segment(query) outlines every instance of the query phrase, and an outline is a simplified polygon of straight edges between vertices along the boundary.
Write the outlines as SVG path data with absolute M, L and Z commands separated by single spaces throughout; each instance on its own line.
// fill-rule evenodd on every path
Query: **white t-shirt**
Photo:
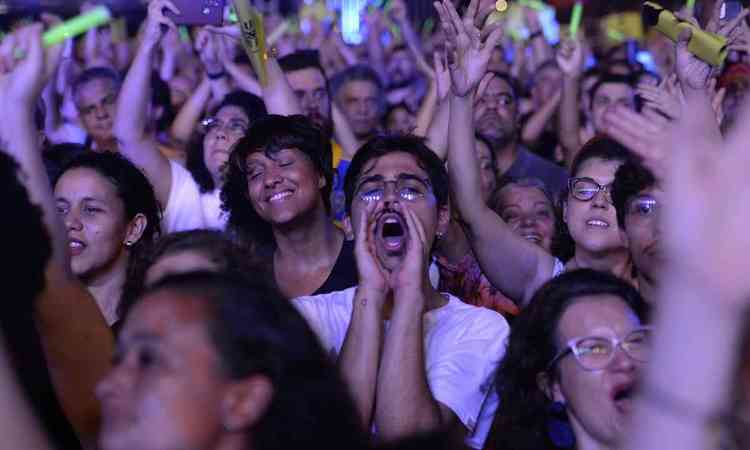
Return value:
M 510 328 L 504 318 L 494 311 L 465 304 L 455 297 L 445 294 L 449 301 L 445 306 L 426 312 L 423 320 L 425 365 L 427 380 L 434 399 L 452 410 L 468 431 L 466 444 L 473 448 L 481 449 L 490 430 L 498 404 L 498 397 L 494 385 L 494 377 L 498 364 L 504 355 Z M 318 337 L 324 349 L 336 357 L 340 354 L 351 318 L 353 301 L 356 291 L 356 287 L 345 290 L 316 296 L 293 298 L 292 303 L 305 318 Z
M 162 223 L 163 232 L 168 233 L 198 229 L 225 229 L 227 217 L 221 210 L 220 189 L 215 189 L 211 192 L 202 194 L 198 185 L 193 178 L 189 171 L 176 162 L 169 160 L 172 177 L 169 198 L 165 208 Z

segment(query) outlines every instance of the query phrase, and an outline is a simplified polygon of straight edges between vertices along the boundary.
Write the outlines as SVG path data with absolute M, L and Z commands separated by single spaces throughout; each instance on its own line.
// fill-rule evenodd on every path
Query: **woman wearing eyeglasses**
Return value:
M 489 448 L 526 450 L 573 448 L 577 450 L 602 450 L 619 448 L 631 410 L 631 398 L 641 371 L 649 356 L 651 330 L 646 324 L 647 305 L 632 285 L 610 274 L 587 269 L 566 272 L 540 288 L 530 303 L 516 319 L 510 335 L 507 352 L 498 372 L 496 384 L 502 405 L 496 418 Z
M 177 162 L 169 160 L 160 152 L 146 98 L 141 94 L 150 90 L 152 62 L 162 37 L 161 25 L 176 27 L 163 13 L 163 8 L 169 8 L 170 3 L 163 0 L 151 1 L 143 38 L 124 83 L 119 97 L 114 131 L 120 145 L 120 152 L 144 171 L 153 185 L 159 201 L 164 208 L 163 231 L 172 232 L 203 228 L 224 229 L 227 217 L 221 213 L 220 189 L 223 182 L 223 168 L 235 143 L 243 137 L 254 120 L 265 114 L 265 106 L 260 98 L 244 92 L 235 92 L 227 95 L 211 116 L 202 122 L 201 133 L 190 146 L 187 157 L 187 170 Z

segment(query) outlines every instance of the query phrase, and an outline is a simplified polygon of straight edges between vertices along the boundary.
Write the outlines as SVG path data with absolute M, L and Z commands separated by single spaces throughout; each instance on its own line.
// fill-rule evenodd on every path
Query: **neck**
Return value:
M 423 312 L 425 313 L 443 306 L 449 301 L 441 294 L 433 288 L 429 278 L 429 270 L 425 272 L 422 284 L 421 293 L 424 299 L 424 308 Z M 383 307 L 383 316 L 385 320 L 389 320 L 391 317 L 394 305 L 394 295 L 392 290 L 389 294 Z
M 577 450 L 617 450 L 618 446 L 613 443 L 606 443 L 596 439 L 592 436 L 580 425 L 575 416 L 568 410 L 568 417 L 576 439 L 575 448 Z
M 310 214 L 306 215 L 283 227 L 274 228 L 273 232 L 277 248 L 274 256 L 277 261 L 286 261 L 293 260 L 298 263 L 320 264 L 323 260 L 327 261 L 331 258 L 321 258 L 321 255 L 331 256 L 335 259 L 338 255 L 340 244 L 344 237 L 343 233 L 332 223 L 323 206 L 319 205 Z
M 104 140 L 100 139 L 92 139 L 92 149 L 98 153 L 109 152 L 107 151 L 114 152 L 118 149 L 116 139 L 112 138 Z
M 632 278 L 631 273 L 632 265 L 628 251 L 622 247 L 615 250 L 596 253 L 589 252 L 576 245 L 575 253 L 571 263 L 571 268 L 587 268 L 611 273 L 629 281 Z
M 517 142 L 514 140 L 509 143 L 501 144 L 495 146 L 496 164 L 497 170 L 499 174 L 503 174 L 508 171 L 516 160 L 519 152 Z
M 109 325 L 111 325 L 118 319 L 117 314 L 117 308 L 119 304 L 127 274 L 127 266 L 128 256 L 125 252 L 109 268 L 91 276 L 81 280 L 86 286 L 89 292 L 94 298 L 99 308 Z

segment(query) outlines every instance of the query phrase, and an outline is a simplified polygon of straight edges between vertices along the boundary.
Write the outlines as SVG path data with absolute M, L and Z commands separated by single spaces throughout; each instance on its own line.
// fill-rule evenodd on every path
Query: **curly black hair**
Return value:
M 307 156 L 313 164 L 317 172 L 326 179 L 325 186 L 320 189 L 320 194 L 327 211 L 331 209 L 330 199 L 333 182 L 332 152 L 331 143 L 327 136 L 306 117 L 301 115 L 284 116 L 276 115 L 269 115 L 254 124 L 243 139 L 238 142 L 230 156 L 225 175 L 225 182 L 221 191 L 222 209 L 229 214 L 227 228 L 242 242 L 253 243 L 262 246 L 271 246 L 275 245 L 271 224 L 262 219 L 252 206 L 248 197 L 248 186 L 245 167 L 248 156 L 257 152 L 261 152 L 270 157 L 281 150 L 291 148 L 299 150 Z
M 625 218 L 628 202 L 642 191 L 652 188 L 658 183 L 652 171 L 649 169 L 637 159 L 631 159 L 619 167 L 616 173 L 612 188 L 612 199 L 616 210 L 618 223 L 620 228 L 625 229 Z
M 266 377 L 274 387 L 271 403 L 257 424 L 247 431 L 251 447 L 261 450 L 283 450 L 297 448 L 356 449 L 365 447 L 367 437 L 363 432 L 353 402 L 341 377 L 305 320 L 278 292 L 261 281 L 218 273 L 197 272 L 168 277 L 148 289 L 141 301 L 148 302 L 147 296 L 151 293 L 167 291 L 176 294 L 175 299 L 200 302 L 206 311 L 205 325 L 218 357 L 223 375 L 232 380 L 239 380 L 258 375 Z
M 201 193 L 205 193 L 213 191 L 216 187 L 212 176 L 205 163 L 203 146 L 205 134 L 201 133 L 194 133 L 189 142 L 186 158 L 186 167 L 198 185 Z M 240 108 L 247 116 L 251 125 L 260 118 L 264 117 L 267 113 L 263 100 L 258 96 L 242 91 L 235 91 L 226 95 L 222 102 L 210 113 L 215 116 L 223 107 L 234 106 Z
M 537 374 L 548 373 L 554 380 L 560 376 L 556 368 L 549 369 L 549 363 L 560 350 L 557 335 L 558 322 L 565 312 L 578 298 L 611 295 L 621 299 L 645 323 L 648 317 L 648 306 L 634 287 L 625 281 L 611 274 L 588 269 L 581 269 L 565 273 L 547 282 L 536 292 L 529 305 L 516 317 L 509 337 L 507 351 L 498 371 L 496 383 L 501 405 L 496 418 L 492 435 L 494 449 L 535 450 L 557 448 L 548 434 L 548 421 L 552 412 L 553 402 L 537 384 Z

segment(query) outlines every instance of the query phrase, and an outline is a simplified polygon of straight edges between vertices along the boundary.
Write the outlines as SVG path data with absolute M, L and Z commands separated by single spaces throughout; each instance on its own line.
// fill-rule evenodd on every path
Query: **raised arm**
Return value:
M 526 145 L 533 145 L 538 140 L 557 111 L 560 104 L 562 94 L 560 89 L 553 96 L 545 100 L 541 108 L 534 112 L 524 126 L 522 132 L 522 142 Z
M 580 97 L 580 82 L 584 60 L 582 45 L 580 41 L 567 40 L 562 43 L 557 54 L 557 62 L 563 73 L 562 93 L 558 118 L 558 130 L 560 142 L 563 148 L 566 166 L 570 167 L 582 144 L 580 140 L 580 111 L 579 107 Z
M 168 0 L 154 0 L 149 5 L 149 10 L 141 42 L 118 97 L 117 109 L 114 132 L 120 146 L 120 152 L 137 166 L 143 170 L 154 187 L 157 198 L 165 208 L 169 197 L 172 179 L 169 160 L 159 151 L 157 139 L 149 126 L 148 110 L 151 86 L 151 75 L 154 56 L 162 36 L 162 24 L 175 29 L 175 25 L 164 15 L 164 9 L 168 8 L 179 14 L 176 7 Z
M 42 159 L 33 118 L 34 107 L 44 85 L 45 64 L 54 65 L 54 61 L 59 55 L 59 48 L 52 48 L 45 56 L 41 46 L 41 26 L 32 26 L 6 38 L 0 48 L 0 57 L 4 68 L 16 67 L 0 77 L 0 103 L 14 112 L 0 122 L 0 137 L 3 149 L 18 162 L 24 175 L 21 179 L 28 191 L 32 202 L 40 206 L 44 222 L 52 241 L 52 257 L 46 270 L 46 289 L 35 304 L 35 319 L 46 357 L 52 380 L 62 407 L 82 441 L 92 443 L 98 431 L 99 407 L 94 394 L 95 385 L 108 369 L 113 347 L 112 335 L 94 301 L 70 269 L 67 233 L 59 216 Z M 15 50 L 20 47 L 26 56 L 19 64 L 15 60 Z
M 485 73 L 492 49 L 500 38 L 502 31 L 494 30 L 485 41 L 481 41 L 479 31 L 470 19 L 462 21 L 450 3 L 445 2 L 439 9 L 442 25 L 447 37 L 448 50 L 454 52 L 453 60 L 457 62 L 451 67 L 453 90 L 451 97 L 448 167 L 456 206 L 468 228 L 468 235 L 473 249 L 485 274 L 495 286 L 520 304 L 528 301 L 538 286 L 551 277 L 555 260 L 540 248 L 517 236 L 505 222 L 481 200 L 481 194 L 478 161 L 474 148 L 473 103 L 473 93 Z
M 334 125 L 334 137 L 341 147 L 343 155 L 342 157 L 344 160 L 351 161 L 359 148 L 359 142 L 354 133 L 348 120 L 336 103 L 331 101 L 332 118 Z
M 211 95 L 211 88 L 209 79 L 204 79 L 184 104 L 170 127 L 170 132 L 173 139 L 183 147 L 187 145 L 197 125 L 205 111 Z

